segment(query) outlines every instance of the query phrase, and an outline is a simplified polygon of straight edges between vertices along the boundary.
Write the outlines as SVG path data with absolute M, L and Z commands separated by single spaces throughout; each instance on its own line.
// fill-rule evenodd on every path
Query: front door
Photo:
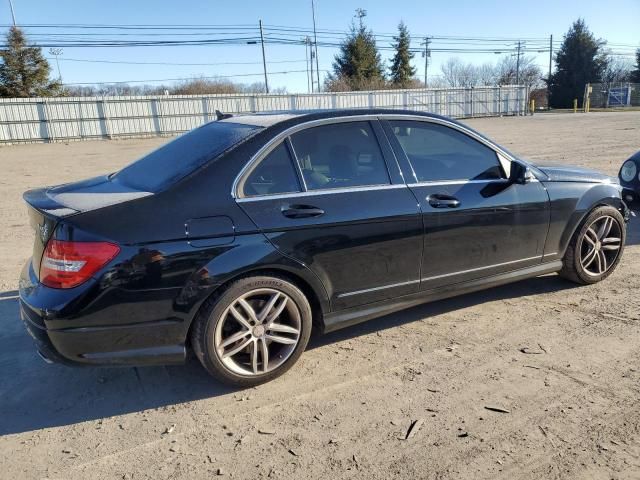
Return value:
M 425 290 L 477 279 L 541 263 L 549 222 L 549 203 L 547 194 L 541 183 L 535 180 L 523 185 L 507 181 L 510 160 L 501 159 L 495 151 L 484 143 L 462 131 L 446 125 L 425 121 L 391 120 L 385 126 L 395 148 L 411 170 L 415 182 L 410 185 L 420 204 L 425 230 L 421 286 Z
M 320 278 L 326 288 L 335 311 L 418 291 L 423 248 L 421 216 L 413 194 L 399 175 L 399 169 L 387 144 L 381 145 L 375 130 L 381 128 L 373 121 L 350 121 L 312 127 L 295 133 L 274 148 L 239 181 L 238 203 L 280 252 L 305 264 Z

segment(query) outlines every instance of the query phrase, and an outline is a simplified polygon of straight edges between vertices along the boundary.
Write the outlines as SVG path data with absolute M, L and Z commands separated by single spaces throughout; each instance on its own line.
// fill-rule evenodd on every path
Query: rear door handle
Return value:
M 427 200 L 432 208 L 456 208 L 460 206 L 460 201 L 455 197 L 449 195 L 443 194 L 432 194 L 427 197 Z
M 309 205 L 292 205 L 284 206 L 281 211 L 285 217 L 294 219 L 301 218 L 319 217 L 325 213 L 322 209 Z

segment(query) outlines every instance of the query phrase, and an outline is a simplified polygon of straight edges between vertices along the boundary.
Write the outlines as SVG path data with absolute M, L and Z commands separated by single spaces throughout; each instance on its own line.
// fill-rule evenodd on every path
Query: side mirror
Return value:
M 529 183 L 534 177 L 534 176 L 530 169 L 526 166 L 518 162 L 514 161 L 511 164 L 509 179 L 510 182 L 514 184 L 519 184 L 523 185 Z

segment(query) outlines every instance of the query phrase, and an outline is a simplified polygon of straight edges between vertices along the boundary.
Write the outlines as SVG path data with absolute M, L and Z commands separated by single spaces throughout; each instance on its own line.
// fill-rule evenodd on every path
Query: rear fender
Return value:
M 206 264 L 190 275 L 184 287 L 176 299 L 175 309 L 181 312 L 191 321 L 205 301 L 223 285 L 238 277 L 265 270 L 278 271 L 301 280 L 312 290 L 319 304 L 323 315 L 329 311 L 330 307 L 329 299 L 325 288 L 321 281 L 310 269 L 300 262 L 283 255 L 273 247 L 263 234 L 238 235 L 235 242 L 223 249 Z

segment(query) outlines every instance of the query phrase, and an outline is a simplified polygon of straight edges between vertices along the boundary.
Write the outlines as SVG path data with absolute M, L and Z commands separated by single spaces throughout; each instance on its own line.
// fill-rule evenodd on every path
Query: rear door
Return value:
M 237 201 L 280 252 L 305 264 L 321 279 L 326 288 L 335 311 L 417 291 L 419 287 L 422 250 L 422 222 L 415 197 L 403 181 L 396 161 L 377 119 L 361 120 L 354 119 L 323 121 L 284 135 L 264 151 L 238 181 Z
M 511 162 L 479 139 L 460 129 L 440 123 L 391 118 L 385 124 L 386 130 L 407 172 L 407 177 L 414 177 L 410 187 L 415 193 L 422 211 L 425 233 L 421 286 L 423 290 L 459 283 L 530 266 L 541 262 L 549 223 L 549 200 L 544 187 L 536 180 L 523 185 L 510 183 L 507 178 Z

